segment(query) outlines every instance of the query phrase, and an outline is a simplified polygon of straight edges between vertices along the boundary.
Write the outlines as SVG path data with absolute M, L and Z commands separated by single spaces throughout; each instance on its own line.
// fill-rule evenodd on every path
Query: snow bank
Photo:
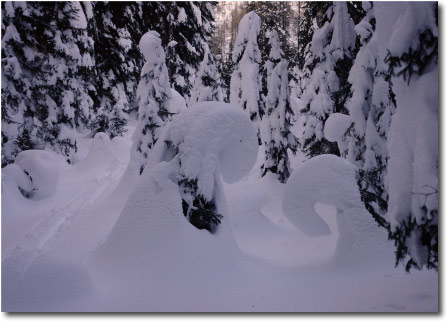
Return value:
M 112 145 L 108 135 L 102 132 L 98 132 L 94 137 L 87 155 L 84 159 L 74 166 L 80 169 L 94 169 L 98 167 L 104 166 L 104 164 L 108 164 L 112 161 L 117 160 L 117 157 L 112 148 Z
M 20 167 L 23 171 L 29 175 L 33 186 L 33 190 L 29 195 L 32 199 L 37 200 L 53 195 L 56 191 L 60 170 L 60 159 L 54 154 L 50 152 L 42 150 L 26 150 L 18 154 L 15 161 L 15 164 Z M 23 183 L 22 179 L 19 180 Z
M 379 257 L 389 255 L 389 261 L 391 265 L 393 256 L 391 243 L 387 243 L 387 237 L 386 230 L 379 228 L 362 203 L 356 177 L 357 173 L 357 167 L 348 161 L 334 155 L 327 154 L 315 157 L 305 162 L 294 170 L 287 183 L 282 206 L 284 212 L 288 219 L 305 234 L 312 237 L 328 235 L 330 231 L 328 224 L 315 212 L 315 204 L 320 203 L 334 206 L 337 210 L 337 222 L 339 234 L 335 256 L 335 262 L 346 266 L 362 262 L 372 262 Z

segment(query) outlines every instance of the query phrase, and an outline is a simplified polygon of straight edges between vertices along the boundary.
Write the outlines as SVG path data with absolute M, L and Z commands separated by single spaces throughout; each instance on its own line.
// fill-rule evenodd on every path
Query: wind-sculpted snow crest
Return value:
M 359 263 L 371 262 L 380 257 L 389 255 L 389 262 L 392 262 L 392 244 L 387 241 L 386 230 L 379 227 L 372 217 L 366 210 L 362 201 L 357 181 L 357 169 L 355 165 L 337 156 L 328 154 L 315 157 L 307 161 L 295 169 L 287 183 L 282 205 L 284 213 L 292 223 L 308 236 L 315 237 L 331 234 L 328 224 L 319 216 L 314 207 L 316 203 L 321 203 L 334 206 L 337 210 L 337 222 L 339 237 L 334 258 L 336 262 L 346 266 Z
M 113 279 L 135 273 L 154 286 L 160 282 L 177 282 L 199 277 L 203 282 L 195 280 L 194 284 L 202 284 L 213 278 L 219 269 L 216 264 L 226 258 L 236 256 L 239 251 L 234 239 L 228 219 L 228 211 L 222 187 L 221 176 L 228 182 L 235 182 L 249 173 L 257 158 L 257 137 L 249 119 L 239 108 L 225 103 L 205 102 L 191 107 L 179 114 L 165 130 L 153 150 L 152 166 L 147 167 L 138 181 L 117 222 L 103 245 L 99 247 L 92 258 L 98 272 L 97 276 L 101 278 L 109 276 Z M 204 199 L 223 218 L 218 229 L 209 232 L 196 229 L 189 212 L 185 212 L 186 205 L 196 209 L 199 205 L 195 202 L 197 198 Z M 196 184 L 195 189 L 188 190 L 190 198 L 185 190 L 190 186 L 184 184 L 185 180 Z M 177 288 L 174 284 L 164 286 L 172 292 Z M 166 273 L 166 268 L 172 269 L 171 273 Z

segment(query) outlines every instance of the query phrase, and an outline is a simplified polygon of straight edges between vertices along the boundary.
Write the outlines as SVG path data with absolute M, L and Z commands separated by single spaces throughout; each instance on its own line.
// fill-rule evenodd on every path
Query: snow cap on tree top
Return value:
M 253 11 L 252 11 L 243 16 L 239 24 L 237 36 L 234 47 L 232 59 L 236 63 L 241 55 L 243 54 L 246 48 L 250 46 L 257 45 L 257 38 L 259 34 L 261 25 L 261 20 L 259 16 Z
M 141 39 L 139 43 L 139 47 L 145 58 L 147 62 L 149 62 L 153 64 L 157 64 L 165 60 L 165 55 L 160 38 L 160 34 L 155 31 L 151 30 L 144 34 Z

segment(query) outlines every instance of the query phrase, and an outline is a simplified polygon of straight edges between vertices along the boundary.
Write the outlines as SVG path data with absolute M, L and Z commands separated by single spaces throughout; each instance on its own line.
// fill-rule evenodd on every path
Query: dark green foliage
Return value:
M 182 193 L 182 206 L 184 215 L 190 223 L 199 229 L 205 229 L 214 234 L 223 217 L 222 215 L 216 212 L 216 208 L 213 200 L 210 201 L 206 200 L 204 196 L 197 193 L 197 179 L 191 180 L 183 177 L 178 183 Z
M 395 57 L 388 53 L 385 61 L 389 64 L 390 74 L 398 76 L 402 76 L 409 84 L 413 75 L 423 75 L 433 63 L 437 65 L 438 57 L 438 38 L 433 35 L 431 31 L 427 29 L 419 35 L 419 46 L 415 49 L 409 48 L 409 50 L 399 57 Z

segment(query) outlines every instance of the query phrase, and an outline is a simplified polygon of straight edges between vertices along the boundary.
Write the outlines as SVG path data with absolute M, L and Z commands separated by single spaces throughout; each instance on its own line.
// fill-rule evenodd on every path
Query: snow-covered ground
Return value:
M 179 213 L 179 217 L 163 216 L 167 207 L 172 208 L 178 205 L 164 203 L 177 187 L 163 178 L 168 166 L 157 166 L 150 175 L 143 172 L 143 178 L 151 177 L 139 184 L 160 194 L 131 193 L 134 185 L 120 182 L 129 160 L 132 133 L 136 124 L 131 124 L 125 138 L 116 138 L 111 141 L 98 134 L 95 139 L 80 138 L 80 155 L 83 159 L 71 167 L 61 160 L 56 192 L 47 198 L 35 200 L 23 198 L 9 175 L 2 174 L 2 311 L 275 311 L 279 312 L 294 311 L 426 312 L 438 310 L 438 273 L 425 270 L 406 273 L 402 265 L 396 268 L 389 255 L 391 244 L 384 245 L 382 261 L 379 256 L 367 264 L 351 266 L 351 261 L 336 261 L 339 232 L 341 222 L 334 207 L 322 203 L 315 206 L 315 210 L 327 224 L 331 234 L 312 238 L 302 232 L 283 214 L 282 205 L 286 186 L 271 175 L 260 178 L 260 168 L 264 154 L 261 146 L 257 161 L 250 174 L 238 182 L 223 185 L 227 208 L 219 232 L 213 235 L 204 230 L 197 230 Z M 132 211 L 144 204 L 159 206 L 157 213 L 144 213 L 131 216 Z M 292 168 L 298 168 L 305 158 L 300 155 L 291 158 Z M 124 207 L 130 213 L 128 219 L 119 217 Z M 133 234 L 126 227 L 137 224 Z M 123 253 L 116 258 L 113 253 Z

